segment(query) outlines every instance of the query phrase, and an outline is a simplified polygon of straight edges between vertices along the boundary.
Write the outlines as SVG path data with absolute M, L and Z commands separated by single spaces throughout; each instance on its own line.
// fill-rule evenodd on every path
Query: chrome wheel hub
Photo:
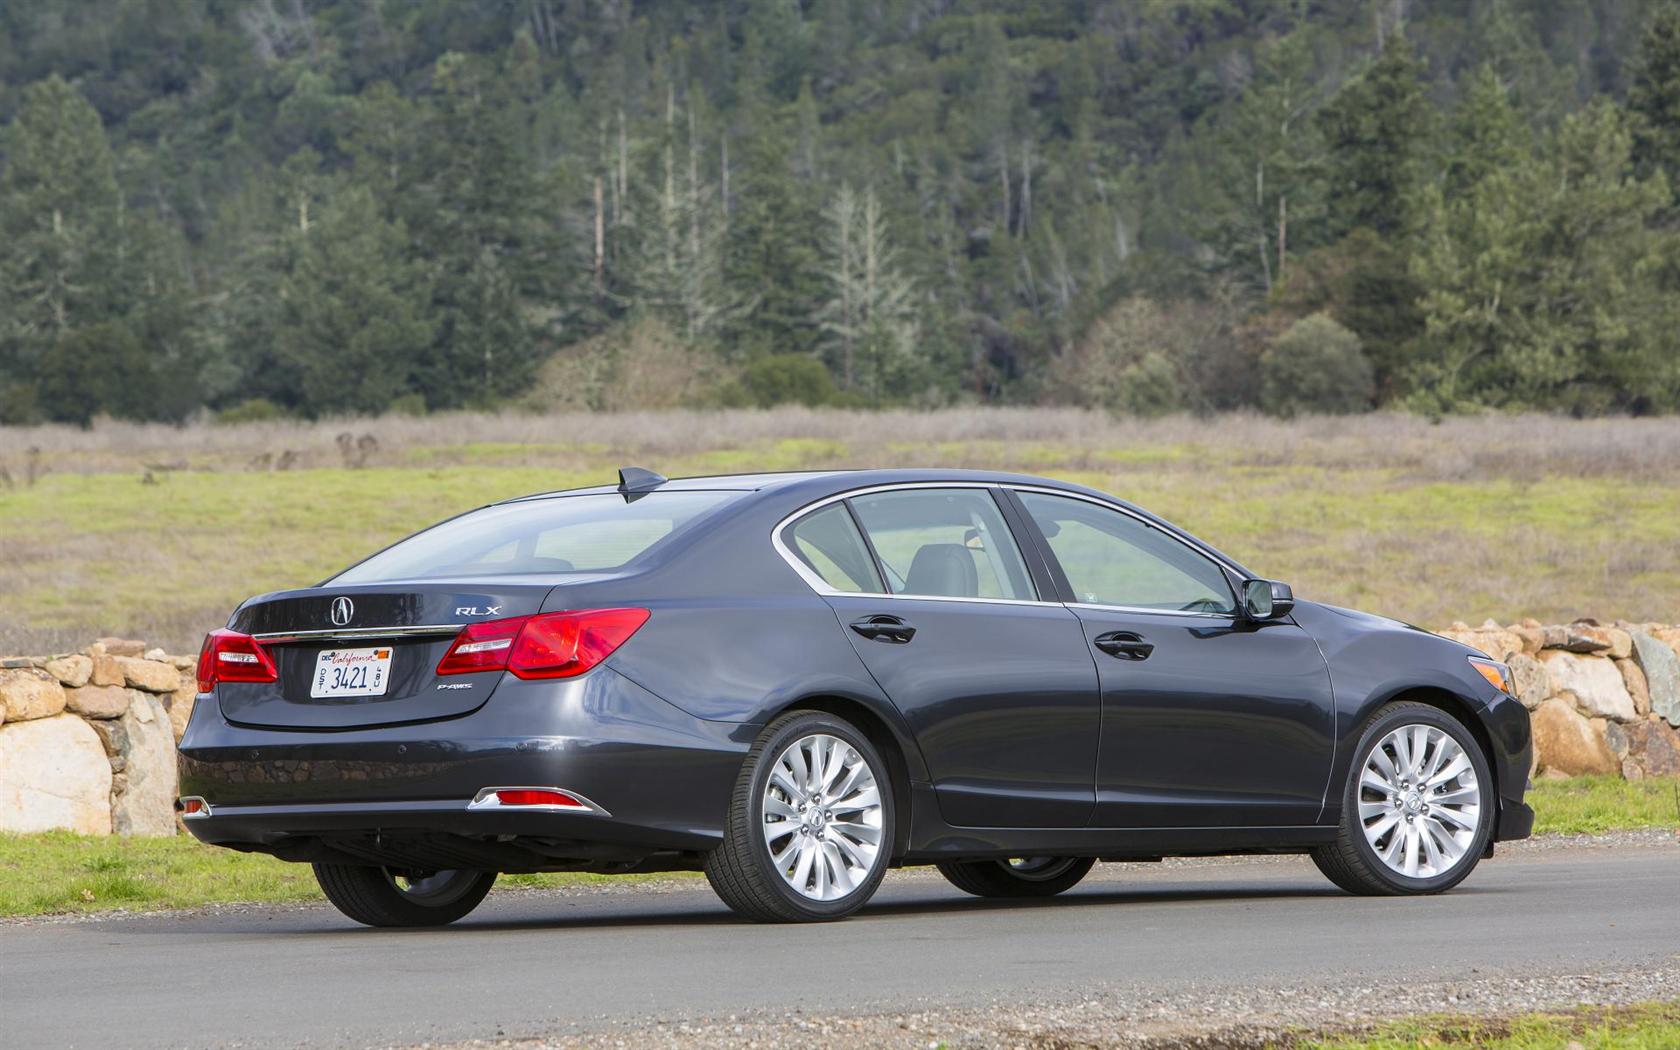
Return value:
M 1481 813 L 1481 790 L 1470 758 L 1451 736 L 1433 725 L 1416 724 L 1399 727 L 1382 737 L 1366 756 L 1361 769 L 1358 797 L 1359 819 L 1368 844 L 1387 868 L 1410 878 L 1433 878 L 1447 873 L 1465 860 L 1475 839 Z
M 851 894 L 872 873 L 881 855 L 883 810 L 877 776 L 859 751 L 843 739 L 827 734 L 812 734 L 793 741 L 775 758 L 762 798 L 764 842 L 772 863 L 785 882 L 800 895 L 813 900 L 832 901 Z

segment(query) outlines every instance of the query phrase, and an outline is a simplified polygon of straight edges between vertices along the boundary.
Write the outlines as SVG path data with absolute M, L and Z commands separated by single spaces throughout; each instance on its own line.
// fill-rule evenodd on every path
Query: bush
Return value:
M 244 400 L 217 412 L 214 417 L 216 424 L 233 424 L 274 421 L 286 418 L 288 413 L 280 406 L 265 398 L 257 397 Z
M 1375 393 L 1372 367 L 1364 355 L 1359 337 L 1323 312 L 1296 321 L 1263 352 L 1260 359 L 1261 405 L 1266 412 L 1287 418 L 1303 413 L 1342 414 L 1369 410 Z
M 522 409 L 539 412 L 578 410 L 603 411 L 653 410 L 703 406 L 714 403 L 728 378 L 728 370 L 712 347 L 689 343 L 656 318 L 645 317 L 620 324 L 599 334 L 557 350 L 539 369 L 532 389 L 517 402 Z
M 745 367 L 737 381 L 738 392 L 729 399 L 744 405 L 766 408 L 785 403 L 796 403 L 808 406 L 818 406 L 834 403 L 837 393 L 831 374 L 821 362 L 809 355 L 796 353 L 781 353 L 762 356 Z
M 1207 302 L 1159 301 L 1140 295 L 1121 300 L 1092 322 L 1076 343 L 1051 361 L 1043 392 L 1054 403 L 1106 408 L 1125 415 L 1151 416 L 1187 410 L 1202 412 L 1239 407 L 1252 401 L 1252 357 L 1232 330 L 1241 305 L 1231 296 L 1222 293 Z

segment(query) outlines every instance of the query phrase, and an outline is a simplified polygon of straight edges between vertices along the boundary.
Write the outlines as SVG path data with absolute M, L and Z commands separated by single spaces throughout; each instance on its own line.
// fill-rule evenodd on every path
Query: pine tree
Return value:
M 1424 66 L 1405 36 L 1391 36 L 1375 62 L 1364 73 L 1343 86 L 1319 114 L 1318 121 L 1327 145 L 1327 174 L 1328 214 L 1334 234 L 1364 227 L 1386 236 L 1408 235 L 1416 229 L 1419 196 L 1425 180 L 1432 120 L 1423 88 Z
M 1680 402 L 1680 368 L 1671 354 L 1675 309 L 1658 284 L 1656 263 L 1664 246 L 1651 221 L 1671 201 L 1666 181 L 1659 176 L 1641 180 L 1633 176 L 1632 139 L 1622 113 L 1604 102 L 1566 118 L 1547 146 L 1486 170 L 1480 179 L 1454 200 L 1432 193 L 1428 239 L 1413 268 L 1423 287 L 1427 334 L 1414 374 L 1413 405 L 1433 412 L 1477 405 L 1534 406 L 1593 413 L 1615 409 L 1648 411 Z
M 820 334 L 813 320 L 822 295 L 819 261 L 813 246 L 821 220 L 810 193 L 795 181 L 787 141 L 779 123 L 762 104 L 748 107 L 756 117 L 746 124 L 755 130 L 731 156 L 739 162 L 729 176 L 732 197 L 725 240 L 726 280 L 733 296 L 752 305 L 729 326 L 729 351 L 748 358 L 769 353 L 813 353 Z
M 1659 3 L 1641 39 L 1638 52 L 1633 62 L 1627 102 L 1628 108 L 1634 116 L 1634 157 L 1642 172 L 1664 171 L 1672 186 L 1680 186 L 1680 6 Z
M 280 285 L 281 316 L 274 335 L 278 359 L 295 374 L 303 406 L 312 414 L 376 414 L 385 411 L 396 397 L 414 391 L 409 365 L 418 350 L 431 344 L 430 293 L 416 265 L 407 259 L 408 237 L 403 227 L 382 220 L 372 194 L 364 186 L 344 189 L 322 208 L 309 230 L 301 235 L 296 266 Z
M 894 391 L 906 392 L 916 370 L 917 330 L 911 284 L 899 270 L 897 252 L 891 244 L 878 197 L 871 187 L 861 197 L 843 183 L 827 211 L 826 268 L 830 294 L 817 315 L 829 342 L 845 390 L 866 393 L 873 404 Z

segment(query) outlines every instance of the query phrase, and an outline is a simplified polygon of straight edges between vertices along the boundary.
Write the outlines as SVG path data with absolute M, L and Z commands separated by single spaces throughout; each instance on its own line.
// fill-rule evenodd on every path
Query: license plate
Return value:
M 389 647 L 324 650 L 318 654 L 311 689 L 311 698 L 328 698 L 384 695 L 387 689 L 392 652 Z

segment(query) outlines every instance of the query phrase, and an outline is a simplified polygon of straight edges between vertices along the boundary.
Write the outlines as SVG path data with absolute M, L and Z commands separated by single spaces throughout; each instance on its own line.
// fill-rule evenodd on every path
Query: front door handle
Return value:
M 885 614 L 876 614 L 853 622 L 849 625 L 851 630 L 867 639 L 894 644 L 904 644 L 910 642 L 917 630 L 899 617 Z
M 1116 631 L 1101 635 L 1093 640 L 1093 644 L 1102 651 L 1114 657 L 1131 660 L 1144 660 L 1152 653 L 1154 646 L 1146 641 L 1139 635 L 1132 632 Z

